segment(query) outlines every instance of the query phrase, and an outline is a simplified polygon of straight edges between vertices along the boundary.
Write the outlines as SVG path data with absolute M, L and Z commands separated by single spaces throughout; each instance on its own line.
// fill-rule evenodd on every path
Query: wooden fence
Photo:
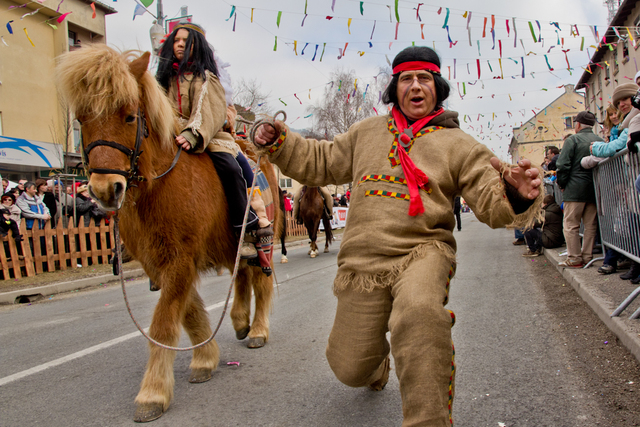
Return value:
M 22 219 L 20 228 L 23 239 L 18 249 L 11 230 L 6 237 L 1 238 L 4 251 L 0 249 L 0 261 L 4 280 L 13 278 L 30 277 L 46 272 L 79 268 L 97 264 L 105 264 L 109 262 L 114 245 L 113 236 L 113 221 L 106 225 L 104 218 L 98 226 L 92 221 L 89 227 L 84 227 L 84 221 L 82 217 L 78 227 L 73 226 L 74 222 L 68 218 L 68 227 L 63 226 L 62 217 L 55 228 L 51 228 L 51 221 L 47 221 L 44 229 L 37 229 L 37 222 L 34 222 L 34 230 L 26 230 L 26 220 Z
M 109 263 L 113 253 L 114 244 L 113 221 L 106 225 L 104 218 L 97 226 L 92 219 L 90 227 L 85 227 L 82 217 L 78 227 L 72 226 L 75 222 L 70 219 L 64 222 L 70 223 L 65 228 L 61 217 L 55 229 L 51 227 L 51 222 L 47 221 L 44 229 L 26 230 L 26 219 L 21 220 L 21 233 L 24 238 L 18 249 L 10 230 L 7 237 L 0 237 L 3 247 L 0 251 L 0 260 L 2 276 L 0 280 L 6 280 L 24 277 L 31 277 L 44 272 L 49 272 L 86 267 L 92 265 Z M 290 212 L 286 212 L 287 226 L 287 236 L 307 236 L 306 227 L 295 223 Z

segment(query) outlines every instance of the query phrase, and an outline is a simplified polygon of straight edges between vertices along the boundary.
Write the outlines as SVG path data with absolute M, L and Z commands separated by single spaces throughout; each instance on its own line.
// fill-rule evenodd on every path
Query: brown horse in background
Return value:
M 310 249 L 308 253 L 312 259 L 318 255 L 318 247 L 316 243 L 320 221 L 322 220 L 325 233 L 325 253 L 329 253 L 329 246 L 333 239 L 331 223 L 325 209 L 325 203 L 323 198 L 319 191 L 318 187 L 313 187 L 303 186 L 299 203 L 299 211 L 298 215 L 307 229 L 310 240 Z
M 204 303 L 197 291 L 199 274 L 219 265 L 233 271 L 238 243 L 229 221 L 227 201 L 219 178 L 208 155 L 182 153 L 172 170 L 171 166 L 177 152 L 174 136 L 178 131 L 176 116 L 169 101 L 152 74 L 147 71 L 150 56 L 148 52 L 132 60 L 132 53 L 121 54 L 104 45 L 94 45 L 63 55 L 57 69 L 58 88 L 82 126 L 85 161 L 90 173 L 89 192 L 105 210 L 118 210 L 121 237 L 129 251 L 142 265 L 149 278 L 160 287 L 161 293 L 148 333 L 154 340 L 173 347 L 178 345 L 182 325 L 194 345 L 205 341 L 212 333 Z M 248 346 L 254 348 L 263 346 L 269 338 L 269 320 L 273 291 L 273 279 L 263 274 L 260 267 L 252 267 L 242 260 L 235 284 L 235 296 L 230 316 L 238 339 L 250 338 Z M 175 352 L 149 343 L 150 356 L 136 401 L 135 421 L 150 421 L 159 417 L 167 410 L 173 397 Z M 193 350 L 189 382 L 200 383 L 210 379 L 219 362 L 219 350 L 216 340 Z M 275 175 L 265 159 L 262 163 L 273 193 L 278 191 Z M 256 313 L 250 324 L 250 313 L 252 290 L 255 295 Z M 281 213 L 276 209 L 276 234 Z

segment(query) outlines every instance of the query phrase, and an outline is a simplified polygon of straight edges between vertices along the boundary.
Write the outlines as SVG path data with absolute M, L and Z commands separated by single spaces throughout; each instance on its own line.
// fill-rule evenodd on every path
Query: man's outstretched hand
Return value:
M 255 133 L 254 142 L 259 147 L 273 144 L 277 140 L 285 126 L 283 122 L 279 121 L 275 121 L 274 126 L 267 124 L 263 124 L 259 127 Z
M 518 162 L 518 166 L 505 171 L 504 178 L 508 183 L 518 190 L 519 193 L 524 197 L 531 200 L 535 199 L 540 193 L 541 180 L 539 177 L 539 170 L 536 168 L 531 166 L 531 161 L 527 159 L 522 159 Z M 501 170 L 501 163 L 499 159 L 493 156 L 490 160 L 492 166 L 499 171 Z

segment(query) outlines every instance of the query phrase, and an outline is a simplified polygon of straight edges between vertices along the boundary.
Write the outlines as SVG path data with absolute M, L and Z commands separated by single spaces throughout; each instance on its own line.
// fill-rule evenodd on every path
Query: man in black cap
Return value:
M 592 169 L 584 169 L 580 163 L 582 158 L 590 155 L 590 144 L 603 139 L 593 133 L 592 127 L 596 121 L 594 114 L 588 111 L 582 111 L 575 117 L 575 134 L 568 138 L 565 142 L 557 162 L 557 183 L 563 191 L 564 211 L 563 231 L 567 247 L 567 259 L 559 265 L 570 268 L 581 268 L 593 258 L 593 250 L 597 229 L 597 215 L 595 191 L 592 176 Z M 579 230 L 581 220 L 584 224 L 584 236 L 581 248 Z
M 338 300 L 335 319 L 326 350 L 329 365 L 339 380 L 352 387 L 367 387 L 378 392 L 385 387 L 389 377 L 391 350 L 402 394 L 404 425 L 450 425 L 454 387 L 455 367 L 451 331 L 456 316 L 446 308 L 450 281 L 455 271 L 455 250 L 453 202 L 456 196 L 463 196 L 479 220 L 493 227 L 523 227 L 538 215 L 541 202 L 539 173 L 529 160 L 522 160 L 515 166 L 502 163 L 487 148 L 459 129 L 458 113 L 442 108 L 451 88 L 440 72 L 440 58 L 431 48 L 418 46 L 405 48 L 394 58 L 392 79 L 382 99 L 392 107 L 390 114 L 371 117 L 353 125 L 346 133 L 336 136 L 332 142 L 304 138 L 277 120 L 274 126 L 259 126 L 254 141 L 285 174 L 304 184 L 313 186 L 354 182 L 346 227 L 338 257 L 338 271 L 333 288 Z M 390 331 L 390 343 L 385 336 Z

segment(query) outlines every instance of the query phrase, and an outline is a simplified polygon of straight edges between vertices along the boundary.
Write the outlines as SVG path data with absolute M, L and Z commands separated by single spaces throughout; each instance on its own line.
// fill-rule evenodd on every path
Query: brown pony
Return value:
M 173 136 L 178 131 L 176 116 L 164 92 L 148 70 L 149 52 L 135 58 L 130 52 L 122 54 L 104 45 L 95 45 L 64 54 L 57 68 L 58 87 L 82 125 L 83 145 L 87 155 L 85 161 L 90 173 L 89 190 L 92 196 L 104 209 L 118 211 L 121 236 L 128 250 L 142 265 L 147 275 L 162 290 L 148 334 L 155 340 L 170 346 L 178 345 L 182 325 L 194 345 L 206 340 L 212 333 L 204 303 L 197 291 L 198 274 L 218 265 L 233 271 L 238 243 L 230 225 L 226 198 L 219 178 L 208 155 L 182 153 L 174 167 L 164 176 L 158 177 L 169 170 L 177 150 Z M 237 275 L 231 318 L 238 339 L 250 338 L 248 346 L 254 348 L 263 346 L 269 338 L 269 315 L 273 292 L 272 278 L 262 273 L 260 267 L 251 267 L 243 260 Z M 168 408 L 173 395 L 174 381 L 173 367 L 175 352 L 149 344 L 150 355 L 140 390 L 135 400 L 137 405 L 134 421 L 150 421 L 161 416 Z M 193 351 L 189 381 L 195 384 L 209 380 L 219 361 L 217 341 L 213 341 Z M 275 200 L 278 187 L 273 168 L 265 170 Z M 251 290 L 255 293 L 256 314 L 250 324 Z M 129 153 L 138 142 L 142 153 Z M 281 214 L 277 208 L 276 228 Z
M 300 199 L 298 216 L 303 222 L 308 232 L 310 240 L 310 249 L 308 253 L 312 259 L 318 255 L 318 248 L 316 242 L 320 221 L 322 220 L 325 232 L 325 247 L 324 252 L 328 254 L 330 245 L 333 238 L 331 224 L 328 216 L 325 210 L 325 203 L 323 198 L 319 191 L 318 187 L 311 187 L 303 186 Z

